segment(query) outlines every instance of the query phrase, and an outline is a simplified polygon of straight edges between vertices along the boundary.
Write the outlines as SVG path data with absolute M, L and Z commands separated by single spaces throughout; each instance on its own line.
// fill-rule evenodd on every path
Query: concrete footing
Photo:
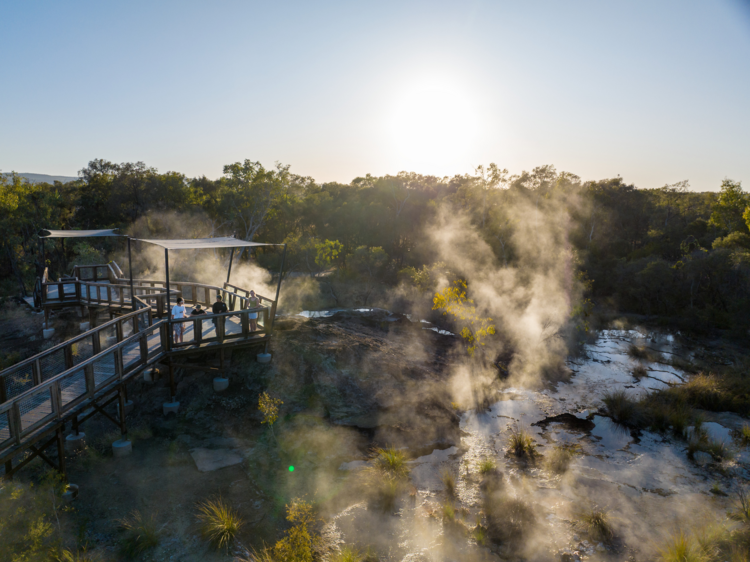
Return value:
M 127 400 L 125 403 L 125 415 L 127 416 L 133 409 L 134 405 L 132 400 Z M 119 402 L 117 405 L 118 417 L 119 415 Z
M 43 329 L 43 335 L 44 339 L 48 339 L 52 337 L 54 333 L 54 328 L 50 328 L 46 329 Z
M 165 416 L 171 413 L 176 414 L 178 413 L 180 402 L 175 401 L 173 402 L 167 402 L 163 403 L 163 413 Z
M 132 453 L 132 442 L 126 439 L 121 439 L 116 441 L 112 443 L 113 456 L 117 458 L 127 456 Z
M 224 378 L 218 377 L 213 379 L 213 387 L 216 392 L 221 392 L 227 389 L 229 384 L 229 378 Z
M 86 321 L 87 322 L 81 322 L 79 325 L 80 330 L 83 332 L 88 331 L 90 328 L 90 322 Z
M 77 498 L 79 490 L 78 485 L 74 484 L 68 484 L 67 488 L 62 497 L 63 501 L 68 502 L 72 501 Z
M 257 360 L 259 363 L 266 364 L 271 362 L 272 356 L 270 353 L 259 353 L 257 356 Z
M 70 452 L 73 452 L 84 448 L 85 444 L 85 433 L 79 432 L 77 436 L 75 433 L 70 434 L 66 436 L 65 445 L 65 449 Z

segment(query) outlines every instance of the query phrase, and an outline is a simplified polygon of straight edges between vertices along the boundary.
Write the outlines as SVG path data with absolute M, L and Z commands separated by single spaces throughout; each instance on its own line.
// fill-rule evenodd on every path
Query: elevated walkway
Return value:
M 221 287 L 197 283 L 171 282 L 169 299 L 173 304 L 181 295 L 189 309 L 199 303 L 209 308 L 220 294 L 229 308 L 227 313 L 194 316 L 175 321 L 168 318 L 168 298 L 164 280 L 124 279 L 116 265 L 109 264 L 77 268 L 72 277 L 49 282 L 46 274 L 37 284 L 35 296 L 44 311 L 48 327 L 51 311 L 69 307 L 88 309 L 89 330 L 0 372 L 0 466 L 4 466 L 5 477 L 10 477 L 37 456 L 64 472 L 64 431 L 67 423 L 72 423 L 75 432 L 82 421 L 97 413 L 104 415 L 119 426 L 124 436 L 127 432 L 124 415 L 127 383 L 159 362 L 168 366 L 170 394 L 175 401 L 174 359 L 186 355 L 218 353 L 222 367 L 226 349 L 256 345 L 266 346 L 271 337 L 277 302 L 257 294 L 258 304 L 253 307 L 247 290 L 226 283 Z M 115 419 L 103 409 L 114 401 L 120 401 L 119 419 Z M 56 441 L 58 446 L 57 464 L 43 452 Z M 174 327 L 184 325 L 182 341 L 176 341 Z M 31 452 L 15 467 L 12 461 L 26 451 Z M 109 320 L 97 325 L 102 313 L 109 316 Z

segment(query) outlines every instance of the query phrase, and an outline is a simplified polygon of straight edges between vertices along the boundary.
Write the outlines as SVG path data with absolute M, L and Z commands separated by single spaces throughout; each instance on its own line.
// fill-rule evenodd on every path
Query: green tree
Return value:
M 748 195 L 743 190 L 741 186 L 741 182 L 736 182 L 726 178 L 722 183 L 719 197 L 712 209 L 712 212 L 709 223 L 724 229 L 729 232 L 738 231 L 747 231 L 748 227 L 743 218 L 743 216 L 750 202 Z
M 460 279 L 455 281 L 452 286 L 447 287 L 436 293 L 433 299 L 433 310 L 442 310 L 443 315 L 450 314 L 462 324 L 461 336 L 466 342 L 468 346 L 467 350 L 470 356 L 473 356 L 478 347 L 486 345 L 483 340 L 489 336 L 495 334 L 495 326 L 492 322 L 492 318 L 482 316 L 478 311 L 474 301 L 467 297 L 467 282 Z

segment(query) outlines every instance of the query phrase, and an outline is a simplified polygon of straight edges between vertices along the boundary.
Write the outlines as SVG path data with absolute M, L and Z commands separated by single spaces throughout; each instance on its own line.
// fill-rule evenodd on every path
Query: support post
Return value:
M 235 248 L 231 248 L 231 252 L 230 257 L 228 270 L 227 279 L 226 283 L 229 284 L 232 266 L 234 252 Z
M 132 266 L 131 243 L 131 239 L 129 236 L 127 241 L 128 255 L 128 269 L 130 281 L 131 300 L 132 310 L 135 311 L 136 309 L 136 303 L 135 299 L 133 277 Z
M 165 248 L 165 260 L 166 282 L 166 304 L 167 326 L 167 351 L 171 351 L 172 328 L 171 321 L 170 298 L 170 284 L 169 269 L 168 250 L 169 249 Z
M 170 389 L 170 399 L 173 404 L 175 401 L 176 389 L 175 385 L 174 372 L 174 367 L 171 359 L 169 359 L 168 362 L 169 379 Z
M 58 462 L 58 469 L 60 473 L 64 476 L 66 475 L 65 452 L 63 432 L 63 427 L 57 429 L 57 440 Z
M 119 392 L 119 423 L 122 437 L 124 438 L 127 434 L 127 429 L 125 421 L 126 412 L 125 411 L 125 405 L 126 399 L 124 389 L 125 388 L 121 385 Z
M 279 272 L 279 277 L 274 305 L 273 306 L 273 314 L 270 320 L 270 330 L 272 330 L 275 317 L 276 310 L 278 303 L 280 292 L 280 287 L 282 279 L 283 270 L 285 262 L 285 257 L 287 248 L 287 244 L 284 244 L 283 254 L 282 252 L 281 266 Z

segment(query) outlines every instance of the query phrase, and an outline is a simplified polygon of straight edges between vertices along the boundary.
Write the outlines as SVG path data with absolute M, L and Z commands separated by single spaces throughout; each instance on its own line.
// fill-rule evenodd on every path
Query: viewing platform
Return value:
M 125 421 L 127 383 L 158 364 L 166 368 L 172 404 L 176 404 L 175 368 L 191 368 L 220 373 L 224 370 L 225 351 L 248 346 L 262 346 L 262 359 L 270 361 L 266 346 L 271 337 L 278 300 L 261 295 L 251 298 L 250 290 L 226 283 L 221 286 L 192 282 L 170 281 L 168 275 L 167 257 L 167 279 L 128 279 L 115 263 L 75 267 L 71 276 L 51 280 L 46 269 L 35 285 L 33 301 L 45 313 L 45 329 L 51 329 L 50 318 L 53 311 L 71 307 L 80 309 L 82 333 L 0 372 L 0 464 L 7 479 L 37 456 L 64 473 L 64 429 L 70 422 L 76 435 L 80 423 L 98 412 L 119 426 L 124 437 L 127 433 Z M 219 367 L 176 363 L 183 357 L 210 354 L 218 355 Z M 170 318 L 169 310 L 181 296 L 188 314 L 182 319 Z M 213 314 L 210 307 L 221 296 L 228 312 Z M 118 420 L 103 409 L 114 402 L 119 402 Z M 57 441 L 57 463 L 43 452 Z M 206 314 L 189 315 L 198 303 L 206 309 Z M 31 452 L 15 467 L 12 459 L 25 451 Z M 183 327 L 181 342 L 176 336 L 178 325 Z

